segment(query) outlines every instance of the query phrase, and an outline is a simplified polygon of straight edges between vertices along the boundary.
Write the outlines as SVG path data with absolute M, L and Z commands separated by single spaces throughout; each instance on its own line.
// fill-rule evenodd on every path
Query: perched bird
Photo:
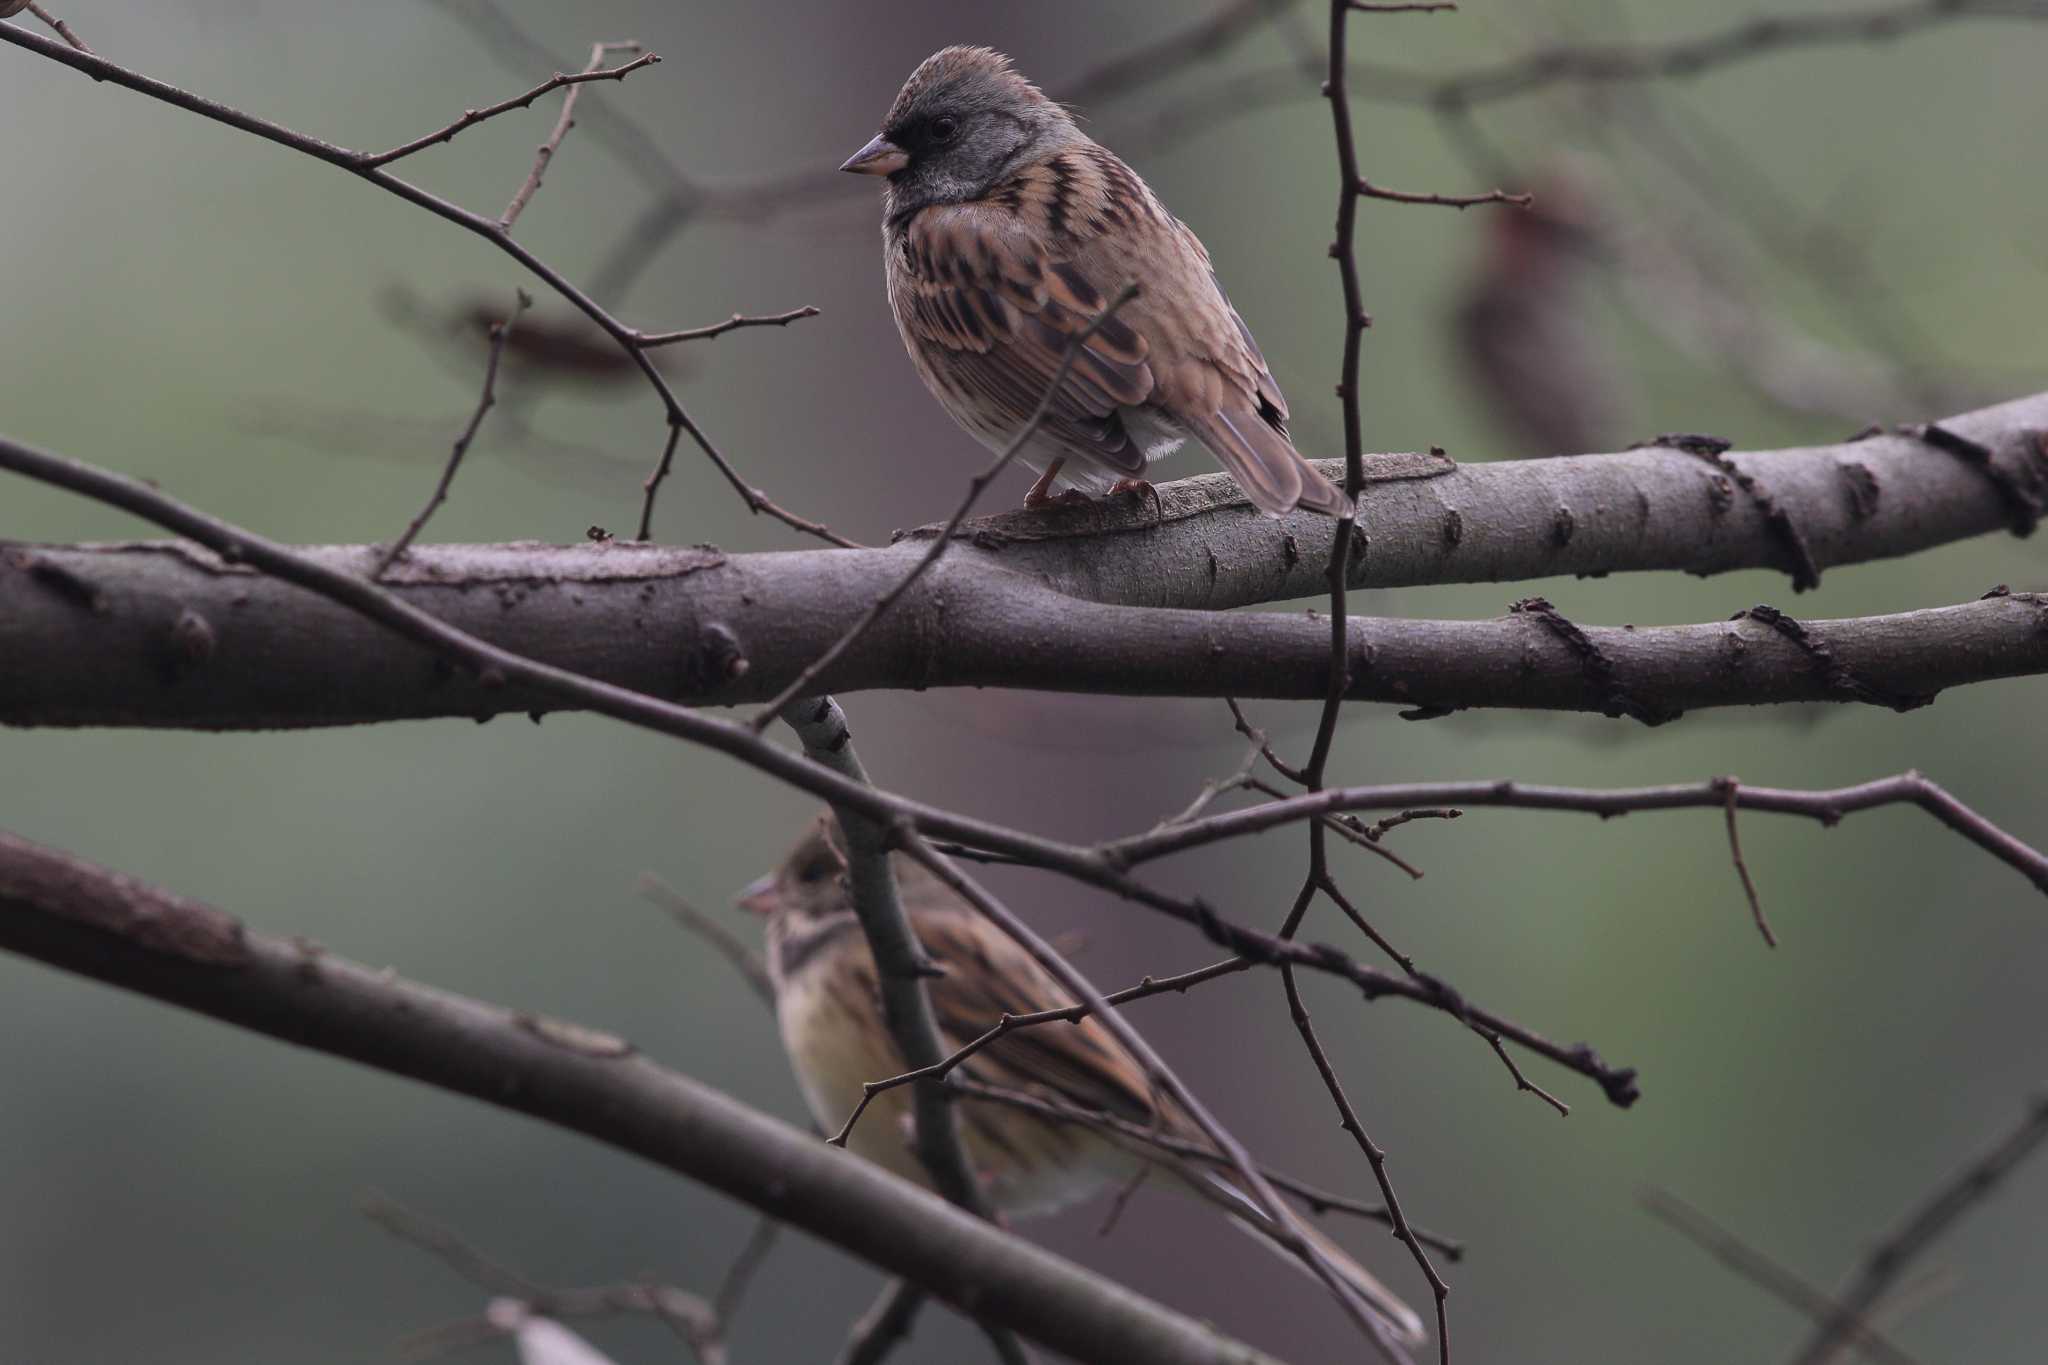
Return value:
M 884 261 L 890 305 L 916 371 L 953 420 L 991 450 L 1000 451 L 1028 424 L 1072 340 L 1130 283 L 1140 291 L 1082 344 L 1043 421 L 1017 457 L 1040 473 L 1025 505 L 1045 504 L 1056 485 L 1090 495 L 1141 487 L 1147 465 L 1192 437 L 1210 450 L 1259 509 L 1275 516 L 1300 506 L 1338 517 L 1350 511 L 1346 496 L 1299 455 L 1286 433 L 1287 405 L 1251 333 L 1223 293 L 1205 248 L 1124 162 L 1082 132 L 1069 112 L 1015 72 L 1008 58 L 985 47 L 946 47 L 922 63 L 904 84 L 877 135 L 843 164 L 845 172 L 884 176 Z
M 850 900 L 844 837 L 829 813 L 818 818 L 779 867 L 745 889 L 738 903 L 766 917 L 766 960 L 783 1040 L 807 1103 L 823 1129 L 837 1132 L 862 1098 L 862 1085 L 908 1069 L 885 1025 L 874 961 Z M 999 1103 L 963 1098 L 956 1106 L 965 1152 L 994 1208 L 1021 1216 L 1055 1211 L 1132 1177 L 1149 1164 L 1222 1204 L 1237 1221 L 1256 1233 L 1267 1221 L 1223 1168 L 1197 1165 L 1088 1125 L 1055 1122 Z M 1074 998 L 1025 952 L 919 863 L 892 855 L 900 895 L 917 939 L 945 973 L 927 983 L 942 1038 L 949 1050 L 981 1035 L 1002 1016 L 1070 1006 Z M 1095 1018 L 1018 1029 L 963 1062 L 962 1072 L 973 1080 L 1127 1120 L 1161 1136 L 1207 1145 L 1203 1133 L 1178 1104 L 1157 1095 L 1136 1060 Z M 879 1092 L 848 1138 L 849 1149 L 910 1181 L 930 1186 L 911 1145 L 912 1103 L 908 1086 Z M 1398 1340 L 1419 1342 L 1423 1328 L 1415 1313 L 1332 1242 L 1305 1228 L 1323 1254 Z

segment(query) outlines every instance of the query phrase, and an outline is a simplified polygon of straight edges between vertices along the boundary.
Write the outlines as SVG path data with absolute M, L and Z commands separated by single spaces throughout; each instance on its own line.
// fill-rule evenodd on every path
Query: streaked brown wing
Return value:
M 1075 1024 L 1053 1022 L 1010 1033 L 970 1060 L 964 1068 L 975 1078 L 989 1084 L 1049 1095 L 1069 1103 L 1139 1122 L 1151 1123 L 1154 1113 L 1150 1089 L 1139 1066 L 1092 1017 Z M 915 915 L 916 934 L 947 973 L 929 983 L 934 1009 L 949 1046 L 957 1047 L 988 1030 L 1004 1013 L 1021 1014 L 1073 1004 L 1073 999 L 1022 950 L 962 912 L 927 912 Z
M 891 274 L 892 305 L 913 346 L 925 345 L 929 369 L 956 409 L 969 400 L 994 417 L 991 429 L 1002 434 L 1022 428 L 1047 391 L 1071 342 L 1109 306 L 1103 287 L 1045 237 L 1028 231 L 1017 216 L 981 203 L 926 208 L 906 225 Z M 1081 346 L 1048 411 L 1043 431 L 1060 443 L 1111 468 L 1141 473 L 1145 457 L 1118 421 L 1118 408 L 1143 405 L 1153 392 L 1148 343 L 1121 312 L 1098 327 Z

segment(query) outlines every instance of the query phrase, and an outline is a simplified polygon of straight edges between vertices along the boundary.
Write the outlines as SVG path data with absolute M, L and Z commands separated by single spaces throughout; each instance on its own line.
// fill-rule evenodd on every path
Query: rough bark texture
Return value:
M 1469 466 L 1427 456 L 1381 456 L 1363 502 L 1370 547 L 1356 582 L 1379 587 L 1664 569 L 1707 574 L 1745 567 L 1780 567 L 1803 583 L 1823 569 L 2030 524 L 2048 462 L 2048 393 L 1953 419 L 1937 428 L 1982 446 L 1988 467 L 1936 440 L 1889 434 L 1827 447 L 1714 455 L 1705 445 Z M 1219 475 L 1161 486 L 1161 508 L 1103 504 L 973 522 L 939 565 L 819 681 L 821 689 L 999 685 L 1110 693 L 1319 697 L 1327 680 L 1328 628 L 1300 615 L 1217 610 L 1320 593 L 1331 524 L 1321 517 L 1262 518 Z M 268 728 L 536 710 L 539 698 L 457 677 L 425 651 L 334 605 L 180 543 L 0 548 L 0 724 Z M 513 651 L 661 696 L 724 704 L 769 698 L 907 570 L 922 548 L 916 532 L 890 548 L 749 554 L 630 544 L 418 547 L 385 580 L 413 604 Z M 1582 644 L 1541 613 L 1473 622 L 1357 620 L 1354 698 L 1436 707 L 1545 707 L 1662 717 L 1695 707 L 1823 699 L 1916 701 L 1949 685 L 2048 669 L 2043 605 L 2020 593 L 1986 602 L 1849 622 L 1805 622 L 1832 662 L 1762 621 L 1584 631 Z M 368 572 L 378 553 L 369 546 L 318 550 L 328 564 Z

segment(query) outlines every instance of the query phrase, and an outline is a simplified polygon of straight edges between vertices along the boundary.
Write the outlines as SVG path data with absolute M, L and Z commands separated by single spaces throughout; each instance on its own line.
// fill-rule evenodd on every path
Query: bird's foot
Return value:
M 1051 485 L 1064 463 L 1064 457 L 1054 460 L 1044 469 L 1028 491 L 1023 504 L 1025 508 L 1035 510 L 1051 505 L 1056 501 L 1050 493 Z

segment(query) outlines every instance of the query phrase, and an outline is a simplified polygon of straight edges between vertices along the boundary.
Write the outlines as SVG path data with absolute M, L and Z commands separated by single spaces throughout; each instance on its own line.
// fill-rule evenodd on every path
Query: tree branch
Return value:
M 225 913 L 20 839 L 0 833 L 0 948 L 315 1050 L 336 1055 L 578 1131 L 719 1190 L 930 1290 L 967 1314 L 1002 1323 L 1054 1350 L 1088 1361 L 1272 1365 L 1270 1358 L 956 1209 L 944 1201 L 648 1059 L 615 1037 L 433 989 L 328 954 L 315 947 L 254 933 Z
M 1873 1248 L 1851 1285 L 1836 1299 L 1832 1312 L 1795 1356 L 1795 1365 L 1825 1365 L 1840 1342 L 1864 1337 L 1860 1327 L 1902 1271 L 1961 1216 L 1988 1195 L 2011 1172 L 2048 1141 L 2048 1096 L 2033 1098 L 2019 1120 L 1987 1150 L 1934 1190 Z
M 670 383 L 647 356 L 635 333 L 592 297 L 509 235 L 509 224 L 480 215 L 422 189 L 385 169 L 384 155 L 354 151 L 296 131 L 7 24 L 0 24 L 0 40 L 76 69 L 98 81 L 109 82 L 338 167 L 495 245 L 588 317 L 628 353 L 662 403 L 669 430 L 659 461 L 644 483 L 639 539 L 648 539 L 656 492 L 669 473 L 678 441 L 685 431 L 753 513 L 765 513 L 798 530 L 842 546 L 852 544 L 823 526 L 780 507 L 761 490 L 747 483 L 684 408 Z M 568 84 L 570 97 L 583 90 L 583 84 Z
M 934 1065 L 946 1054 L 925 979 L 939 971 L 917 938 L 901 900 L 890 857 L 887 827 L 848 805 L 833 808 L 848 846 L 848 887 L 860 927 L 874 958 L 885 1025 L 899 1053 L 913 1068 Z M 942 1084 L 932 1081 L 918 1084 L 912 1093 L 915 1153 L 937 1190 L 951 1203 L 985 1220 L 995 1220 L 961 1141 L 955 1110 Z M 798 698 L 783 709 L 784 719 L 798 736 L 809 759 L 864 787 L 870 785 L 842 710 L 829 695 Z M 981 1318 L 979 1324 L 1006 1365 L 1025 1365 L 1024 1349 L 1006 1329 Z
M 1373 552 L 1353 585 L 1379 587 L 1672 568 L 1698 573 L 1791 563 L 1786 525 L 1797 528 L 1798 562 L 1814 569 L 1900 554 L 2013 525 L 2017 505 L 2048 468 L 2048 393 L 1941 423 L 1986 453 L 1979 463 L 1912 436 L 1883 436 L 1829 447 L 1703 456 L 1668 446 L 1597 456 L 1459 466 L 1424 456 L 1376 456 L 1362 502 L 1374 529 Z M 818 681 L 824 689 L 1001 685 L 1133 694 L 1323 697 L 1329 680 L 1329 629 L 1301 616 L 1216 611 L 1319 592 L 1333 527 L 1326 517 L 1260 518 L 1219 474 L 1159 486 L 1163 515 L 1099 505 L 1001 516 L 964 525 L 954 549 Z M 187 546 L 18 547 L 0 570 L 0 723 L 269 727 L 529 711 L 560 704 L 523 687 L 481 688 L 371 623 Z M 886 549 L 749 554 L 633 545 L 417 547 L 389 574 L 389 591 L 460 628 L 535 657 L 653 694 L 739 704 L 774 695 L 897 583 L 928 548 L 917 533 Z M 1797 639 L 1765 621 L 1567 631 L 1539 612 L 1488 622 L 1354 620 L 1351 698 L 1436 707 L 1521 706 L 1663 716 L 1698 707 L 1833 699 L 1918 698 L 1964 682 L 2041 672 L 2048 650 L 2038 597 L 2019 594 L 1950 608 L 1805 626 L 1865 688 L 1850 687 Z M 374 550 L 336 546 L 306 556 L 353 576 L 372 566 Z M 213 646 L 189 662 L 169 638 L 189 611 Z M 0 465 L 33 474 L 34 452 L 0 440 Z

